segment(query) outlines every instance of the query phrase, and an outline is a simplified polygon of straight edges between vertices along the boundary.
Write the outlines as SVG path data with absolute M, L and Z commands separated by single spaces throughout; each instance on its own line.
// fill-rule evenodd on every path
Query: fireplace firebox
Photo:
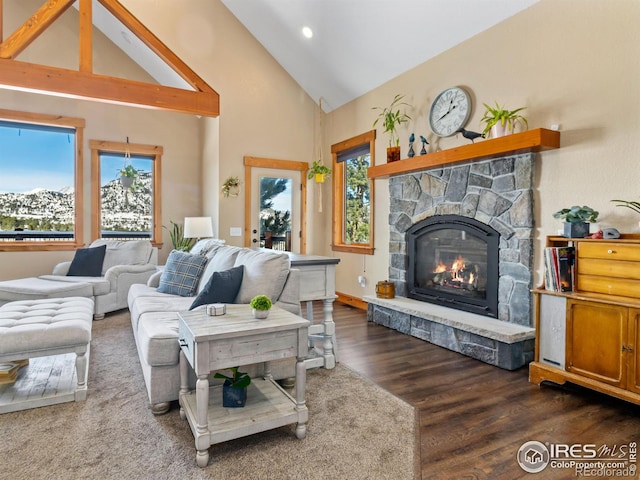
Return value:
M 498 317 L 499 246 L 500 234 L 490 226 L 471 218 L 455 215 L 435 215 L 415 224 L 406 232 L 408 259 L 407 278 L 408 296 L 414 299 L 433 303 L 491 317 Z

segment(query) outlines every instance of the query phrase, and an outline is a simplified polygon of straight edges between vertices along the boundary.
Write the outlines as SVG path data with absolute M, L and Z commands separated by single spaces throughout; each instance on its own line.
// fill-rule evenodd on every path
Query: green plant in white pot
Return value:
M 490 131 L 492 139 L 513 133 L 518 126 L 524 129 L 528 129 L 528 122 L 526 118 L 519 113 L 527 107 L 521 107 L 514 110 L 508 110 L 502 107 L 496 102 L 495 107 L 492 107 L 485 103 L 483 104 L 486 110 L 480 121 L 485 125 L 483 132 L 486 136 Z
M 585 238 L 589 233 L 590 222 L 594 222 L 598 219 L 599 212 L 587 206 L 576 206 L 578 205 L 568 208 L 564 208 L 552 214 L 554 218 L 562 219 L 565 221 L 564 228 L 564 232 L 563 236 L 569 238 Z
M 257 295 L 250 300 L 250 305 L 253 310 L 252 312 L 255 319 L 256 318 L 263 319 L 268 317 L 270 310 L 272 306 L 272 301 L 268 296 L 264 295 Z

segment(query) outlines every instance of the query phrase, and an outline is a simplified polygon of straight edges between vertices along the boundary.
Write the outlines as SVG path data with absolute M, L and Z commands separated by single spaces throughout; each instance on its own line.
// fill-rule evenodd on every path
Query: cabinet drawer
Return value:
M 588 258 L 582 258 L 578 264 L 578 270 L 579 274 L 598 276 L 612 277 L 616 279 L 631 279 L 640 280 L 640 263 L 625 261 L 616 261 Z
M 587 258 L 605 259 L 607 260 L 640 262 L 640 249 L 638 245 L 630 244 L 591 242 L 579 242 L 577 252 L 578 259 Z
M 620 296 L 637 298 L 640 291 L 640 280 L 636 280 L 620 278 L 603 277 L 579 274 L 577 276 L 577 291 L 597 293 Z

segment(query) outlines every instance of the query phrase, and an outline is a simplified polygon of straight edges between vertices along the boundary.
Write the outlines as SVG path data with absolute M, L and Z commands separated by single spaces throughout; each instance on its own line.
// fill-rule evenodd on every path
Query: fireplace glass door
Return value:
M 416 225 L 409 232 L 409 255 L 408 284 L 410 297 L 459 309 L 496 317 L 497 313 L 498 253 L 499 235 L 490 227 L 472 219 L 456 216 L 434 216 Z

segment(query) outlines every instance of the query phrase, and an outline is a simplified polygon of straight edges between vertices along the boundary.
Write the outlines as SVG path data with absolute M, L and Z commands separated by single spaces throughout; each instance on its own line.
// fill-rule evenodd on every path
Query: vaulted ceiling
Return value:
M 317 103 L 321 97 L 325 111 L 335 109 L 348 102 L 532 5 L 539 0 L 220 0 L 304 89 Z M 306 38 L 301 34 L 304 26 L 312 30 L 313 38 Z
M 324 111 L 331 111 L 530 6 L 540 0 L 220 0 L 317 103 L 321 101 Z M 205 115 L 218 115 L 218 97 L 214 90 L 167 48 L 116 0 L 43 0 L 43 6 L 17 31 L 0 43 L 0 87 L 39 91 L 76 97 L 143 105 Z M 80 18 L 87 18 L 156 80 L 160 84 L 150 88 L 142 88 L 135 82 L 94 75 L 91 70 L 90 46 L 91 38 L 88 28 L 80 29 L 80 70 L 76 72 L 20 63 L 14 57 L 72 4 L 80 10 Z M 310 39 L 302 35 L 303 26 L 314 32 Z

